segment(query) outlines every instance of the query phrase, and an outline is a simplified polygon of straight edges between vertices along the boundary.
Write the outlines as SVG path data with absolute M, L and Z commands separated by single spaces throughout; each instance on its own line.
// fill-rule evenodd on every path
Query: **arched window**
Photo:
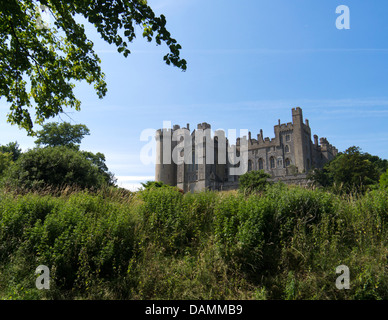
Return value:
M 272 157 L 270 159 L 270 168 L 273 169 L 275 168 L 275 159 L 276 158 Z
M 290 151 L 289 145 L 285 145 L 285 153 L 289 153 Z
M 259 170 L 263 170 L 264 168 L 263 160 L 261 157 L 258 161 L 258 166 Z
M 291 165 L 291 162 L 289 158 L 286 158 L 285 161 L 285 166 L 288 167 Z
M 252 169 L 252 160 L 248 160 L 248 171 L 251 171 Z

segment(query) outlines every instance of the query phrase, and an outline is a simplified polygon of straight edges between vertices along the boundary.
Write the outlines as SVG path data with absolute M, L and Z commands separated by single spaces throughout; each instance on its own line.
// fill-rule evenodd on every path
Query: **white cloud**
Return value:
M 116 176 L 117 180 L 117 185 L 120 187 L 127 189 L 131 191 L 137 191 L 141 188 L 142 188 L 141 182 L 152 181 L 154 180 L 154 176 Z

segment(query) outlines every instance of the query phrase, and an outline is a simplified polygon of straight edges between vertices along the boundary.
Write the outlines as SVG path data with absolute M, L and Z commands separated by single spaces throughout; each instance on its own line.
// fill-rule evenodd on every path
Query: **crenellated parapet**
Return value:
M 241 165 L 241 155 L 248 151 L 247 164 L 248 170 L 263 170 L 271 175 L 275 180 L 296 181 L 313 168 L 319 168 L 336 156 L 339 151 L 324 137 L 319 139 L 317 135 L 311 136 L 311 131 L 309 120 L 303 118 L 303 113 L 300 107 L 292 108 L 292 122 L 281 123 L 280 118 L 274 128 L 274 137 L 264 136 L 262 128 L 255 136 L 250 131 L 240 137 L 235 137 L 236 130 L 228 131 L 228 137 L 233 136 L 234 141 L 229 141 L 224 130 L 218 130 L 212 134 L 210 123 L 204 122 L 197 124 L 196 128 L 191 133 L 189 122 L 184 128 L 174 124 L 171 128 L 158 129 L 155 136 L 157 144 L 157 160 L 155 175 L 155 179 L 173 185 L 177 186 L 185 191 L 197 191 L 207 189 L 217 190 L 238 186 L 238 176 L 233 169 Z M 163 161 L 171 158 L 175 147 L 180 150 L 174 154 L 179 154 L 184 161 L 167 163 Z M 208 162 L 208 155 L 214 155 L 212 162 Z M 226 159 L 223 163 L 220 159 Z M 164 148 L 166 145 L 171 148 Z

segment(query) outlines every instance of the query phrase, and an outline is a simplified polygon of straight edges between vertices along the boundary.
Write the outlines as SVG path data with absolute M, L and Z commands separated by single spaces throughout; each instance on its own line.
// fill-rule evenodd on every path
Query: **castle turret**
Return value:
M 306 151 L 304 147 L 306 143 L 305 140 L 305 136 L 303 132 L 303 116 L 302 109 L 299 107 L 292 109 L 293 132 L 294 142 L 293 144 L 294 146 L 295 164 L 301 174 L 303 172 L 306 170 Z
M 156 131 L 156 137 L 155 135 L 156 143 L 156 154 L 155 177 L 155 181 L 160 181 L 164 183 L 172 186 L 176 186 L 177 182 L 176 178 L 177 176 L 177 167 L 172 158 L 172 151 L 176 144 L 172 140 L 172 135 L 173 131 L 168 128 L 164 128 Z

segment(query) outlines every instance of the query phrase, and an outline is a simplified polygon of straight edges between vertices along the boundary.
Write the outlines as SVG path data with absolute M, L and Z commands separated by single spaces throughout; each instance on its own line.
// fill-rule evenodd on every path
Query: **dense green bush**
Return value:
M 215 203 L 216 195 L 214 192 L 205 192 L 198 194 L 187 194 L 184 196 L 177 188 L 165 186 L 162 188 L 153 188 L 144 190 L 140 193 L 144 203 L 141 209 L 143 219 L 150 237 L 169 252 L 183 252 L 193 247 L 193 243 L 199 240 L 203 233 L 209 232 L 209 229 L 212 225 L 213 207 L 212 203 Z
M 385 172 L 380 176 L 379 183 L 381 188 L 383 189 L 387 188 L 388 190 L 388 170 L 387 168 L 386 172 Z
M 379 157 L 362 152 L 359 147 L 353 146 L 345 151 L 337 154 L 335 158 L 325 164 L 323 168 L 313 170 L 309 173 L 308 178 L 313 181 L 314 184 L 330 188 L 337 194 L 350 193 L 363 193 L 368 190 L 373 188 L 378 185 L 380 174 L 387 169 L 387 160 L 380 159 Z
M 245 199 L 240 195 L 236 196 L 230 196 L 219 203 L 215 211 L 216 216 L 215 231 L 221 245 L 221 250 L 225 252 L 225 256 L 233 261 L 243 265 L 244 269 L 248 268 L 255 273 L 263 266 L 263 260 L 267 259 L 263 251 L 269 240 L 269 235 L 266 231 L 268 225 L 274 217 L 274 206 L 265 197 L 253 196 Z
M 373 190 L 357 197 L 348 195 L 338 196 L 327 192 L 275 184 L 262 193 L 248 196 L 238 192 L 204 192 L 184 195 L 173 187 L 153 188 L 135 193 L 125 193 L 107 188 L 94 193 L 81 191 L 53 196 L 36 193 L 23 195 L 10 194 L 0 188 L 0 298 L 9 299 L 205 299 L 388 299 L 388 193 L 384 190 Z M 50 268 L 50 290 L 35 289 L 35 268 L 42 263 Z M 336 267 L 343 264 L 350 268 L 350 290 L 339 290 L 335 287 Z
M 5 174 L 4 182 L 6 186 L 13 188 L 37 189 L 47 185 L 53 186 L 72 185 L 76 185 L 82 188 L 99 188 L 104 184 L 108 184 L 110 178 L 105 174 L 90 160 L 85 157 L 82 152 L 66 147 L 61 146 L 57 147 L 37 148 L 24 152 Z
M 267 173 L 264 172 L 264 170 L 260 170 L 256 171 L 251 171 L 247 172 L 239 177 L 239 189 L 240 191 L 245 193 L 260 192 L 264 191 L 265 189 L 270 183 L 268 180 L 271 176 Z
M 25 267 L 30 267 L 30 272 L 41 264 L 49 266 L 55 286 L 59 289 L 65 291 L 76 288 L 81 292 L 88 290 L 99 281 L 111 281 L 120 276 L 126 274 L 129 262 L 135 249 L 135 238 L 136 216 L 129 214 L 129 208 L 115 203 L 104 201 L 101 196 L 90 195 L 86 193 L 71 195 L 70 199 L 53 198 L 49 196 L 43 197 L 28 195 L 18 199 L 11 198 L 1 199 L 1 217 L 0 238 L 2 245 L 0 249 L 0 255 L 3 263 L 7 261 L 24 261 Z M 16 280 L 22 282 L 17 272 L 13 274 Z
M 254 272 L 266 268 L 270 268 L 277 264 L 277 247 L 286 245 L 292 237 L 294 230 L 298 223 L 303 225 L 306 230 L 321 220 L 322 215 L 332 215 L 335 211 L 335 202 L 332 195 L 319 191 L 313 191 L 300 188 L 289 188 L 281 184 L 268 188 L 265 195 L 254 195 L 247 197 L 240 195 L 230 195 L 218 203 L 215 209 L 215 234 L 224 256 L 248 267 Z

